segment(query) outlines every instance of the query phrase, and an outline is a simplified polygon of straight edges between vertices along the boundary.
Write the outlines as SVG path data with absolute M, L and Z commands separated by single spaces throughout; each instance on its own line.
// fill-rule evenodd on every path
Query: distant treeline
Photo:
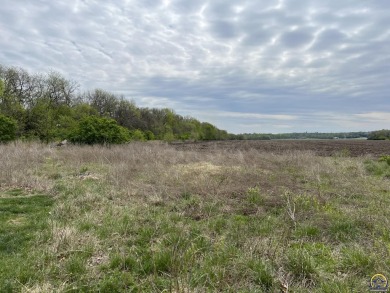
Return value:
M 119 143 L 130 140 L 152 140 L 156 139 L 169 141 L 176 140 L 215 140 L 228 138 L 228 133 L 207 122 L 201 122 L 191 117 L 184 117 L 167 108 L 163 109 L 137 107 L 134 102 L 126 99 L 122 96 L 111 93 L 101 89 L 95 89 L 84 92 L 78 91 L 79 86 L 76 82 L 65 78 L 57 72 L 50 72 L 46 74 L 32 74 L 21 68 L 0 66 L 0 141 L 16 139 L 39 139 L 46 142 L 63 140 L 67 139 L 76 142 L 86 143 L 107 142 L 115 142 Z

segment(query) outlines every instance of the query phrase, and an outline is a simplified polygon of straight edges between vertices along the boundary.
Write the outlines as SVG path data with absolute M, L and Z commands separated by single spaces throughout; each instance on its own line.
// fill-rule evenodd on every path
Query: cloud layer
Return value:
M 209 121 L 231 132 L 348 131 L 370 130 L 390 127 L 389 81 L 390 77 L 390 2 L 382 0 L 370 1 L 358 0 L 330 1 L 308 0 L 248 0 L 244 1 L 220 0 L 114 0 L 101 1 L 85 0 L 31 1 L 19 0 L 0 5 L 0 63 L 22 67 L 36 73 L 54 69 L 79 82 L 84 89 L 101 88 L 123 94 L 141 106 L 174 108 L 178 113 Z

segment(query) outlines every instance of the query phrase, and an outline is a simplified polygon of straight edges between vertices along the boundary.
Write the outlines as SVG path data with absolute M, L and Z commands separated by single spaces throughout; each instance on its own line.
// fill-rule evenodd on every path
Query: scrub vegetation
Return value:
M 197 149 L 180 150 L 166 143 L 152 142 L 135 142 L 126 145 L 100 146 L 70 146 L 54 148 L 39 144 L 15 142 L 0 146 L 0 292 L 367 292 L 370 276 L 379 272 L 390 278 L 390 167 L 387 156 L 375 157 L 369 155 L 354 157 L 341 153 L 330 156 L 319 156 L 311 151 L 287 150 L 281 153 L 251 148 L 215 148 L 204 151 Z
M 77 82 L 65 78 L 57 72 L 50 72 L 46 74 L 31 74 L 22 68 L 8 67 L 0 65 L 0 142 L 5 142 L 16 139 L 29 140 L 39 140 L 46 143 L 67 140 L 82 144 L 110 144 L 130 141 L 163 140 L 167 141 L 178 140 L 212 140 L 228 138 L 228 133 L 207 122 L 201 122 L 191 117 L 184 117 L 167 108 L 163 109 L 137 107 L 134 102 L 126 99 L 122 96 L 101 89 L 97 89 L 81 92 Z

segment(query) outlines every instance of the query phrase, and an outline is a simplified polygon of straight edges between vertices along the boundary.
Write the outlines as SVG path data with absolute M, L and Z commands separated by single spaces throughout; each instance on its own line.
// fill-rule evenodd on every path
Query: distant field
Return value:
M 59 292 L 169 292 L 173 293 L 212 292 L 273 292 L 339 293 L 368 291 L 371 276 L 380 273 L 390 278 L 390 156 L 379 157 L 384 154 L 390 155 L 389 142 L 363 141 L 306 141 L 228 141 L 190 144 L 140 143 L 107 147 L 95 146 L 71 146 L 56 148 L 34 143 L 14 143 L 0 146 L 0 292 L 46 293 Z
M 178 150 L 210 151 L 215 150 L 247 150 L 254 149 L 259 151 L 270 152 L 278 154 L 282 154 L 288 151 L 312 151 L 314 154 L 322 156 L 332 156 L 342 154 L 355 157 L 358 156 L 371 155 L 376 157 L 390 153 L 390 140 L 384 141 L 363 140 L 355 139 L 315 140 L 311 140 L 258 140 L 236 141 L 199 142 L 179 143 L 173 143 L 174 147 Z

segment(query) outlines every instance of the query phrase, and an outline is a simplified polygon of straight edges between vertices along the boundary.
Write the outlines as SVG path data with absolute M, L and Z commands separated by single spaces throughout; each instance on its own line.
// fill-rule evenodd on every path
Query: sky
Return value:
M 32 73 L 43 73 L 53 70 L 79 83 L 81 91 L 99 88 L 124 96 L 141 107 L 171 108 L 178 114 L 209 122 L 231 133 L 254 133 L 369 131 L 390 127 L 390 0 L 141 0 L 0 0 L 0 65 L 21 67 Z

